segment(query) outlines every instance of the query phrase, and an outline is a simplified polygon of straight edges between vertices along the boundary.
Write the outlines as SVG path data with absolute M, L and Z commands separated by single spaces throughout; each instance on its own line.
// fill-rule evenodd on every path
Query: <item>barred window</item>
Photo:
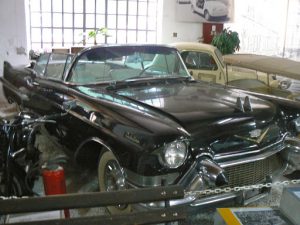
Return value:
M 157 14 L 158 0 L 66 0 L 29 0 L 30 35 L 31 49 L 45 49 L 53 47 L 68 47 L 76 45 L 93 45 L 95 42 L 94 38 L 89 38 L 88 33 L 97 29 L 107 28 L 107 35 L 96 35 L 96 43 L 157 43 Z

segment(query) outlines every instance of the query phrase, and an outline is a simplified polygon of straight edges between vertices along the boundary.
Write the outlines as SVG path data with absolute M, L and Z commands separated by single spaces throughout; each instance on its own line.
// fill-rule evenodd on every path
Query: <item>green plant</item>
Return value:
M 240 49 L 240 41 L 238 33 L 234 31 L 228 30 L 230 29 L 224 28 L 222 32 L 217 34 L 214 36 L 212 41 L 211 44 L 215 46 L 220 50 L 222 54 L 231 54 Z
M 107 33 L 108 29 L 106 28 L 98 28 L 94 30 L 88 32 L 88 39 L 93 38 L 94 40 L 94 45 L 97 45 L 97 36 L 99 35 L 108 36 Z

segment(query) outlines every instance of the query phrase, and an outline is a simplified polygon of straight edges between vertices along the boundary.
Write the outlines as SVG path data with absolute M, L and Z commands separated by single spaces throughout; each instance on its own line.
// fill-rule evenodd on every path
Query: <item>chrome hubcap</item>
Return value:
M 116 191 L 125 190 L 125 179 L 124 177 L 121 169 L 117 162 L 114 160 L 110 160 L 106 165 L 105 169 L 104 178 L 105 187 L 106 191 Z M 125 207 L 128 205 L 126 205 L 122 204 L 124 205 L 120 205 L 116 206 L 121 209 L 127 208 Z

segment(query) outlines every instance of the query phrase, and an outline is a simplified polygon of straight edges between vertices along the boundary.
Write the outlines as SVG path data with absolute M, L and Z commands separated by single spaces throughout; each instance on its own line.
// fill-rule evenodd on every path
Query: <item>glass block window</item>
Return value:
M 100 34 L 96 37 L 96 43 L 100 44 L 105 43 L 111 44 L 124 43 L 157 43 L 157 16 L 158 0 L 29 0 L 30 35 L 31 49 L 42 49 L 56 47 L 67 47 L 74 46 L 93 45 L 95 42 L 94 38 L 88 38 L 88 32 L 98 29 L 106 27 L 108 31 L 106 36 Z

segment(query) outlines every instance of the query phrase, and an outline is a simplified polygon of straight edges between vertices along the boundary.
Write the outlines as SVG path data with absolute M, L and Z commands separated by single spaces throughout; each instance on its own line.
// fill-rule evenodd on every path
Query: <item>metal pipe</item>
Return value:
M 122 191 L 109 192 L 73 194 L 60 195 L 56 195 L 44 197 L 24 198 L 16 199 L 0 200 L 0 214 L 8 214 L 26 212 L 37 212 L 54 210 L 61 209 L 65 209 L 93 207 L 100 207 L 112 205 L 125 204 L 129 204 L 149 202 L 162 201 L 166 199 L 178 199 L 184 197 L 184 191 L 182 186 L 174 186 L 163 187 L 149 188 L 133 189 Z

